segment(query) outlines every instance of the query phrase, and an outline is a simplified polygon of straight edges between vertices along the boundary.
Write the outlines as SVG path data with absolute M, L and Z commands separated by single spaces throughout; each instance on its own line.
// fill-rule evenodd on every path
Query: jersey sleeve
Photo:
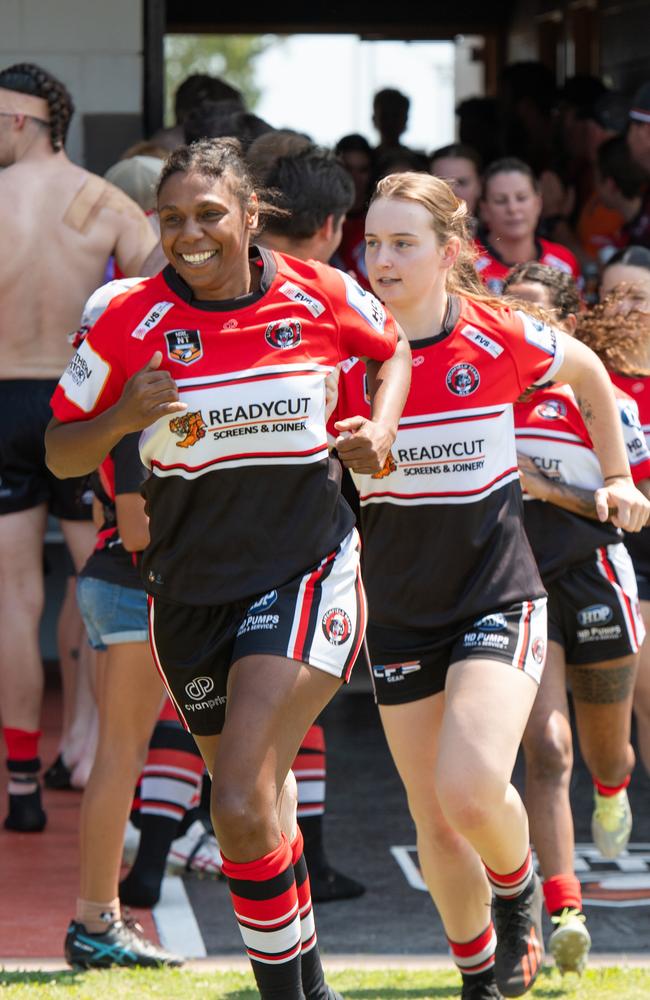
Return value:
M 357 406 L 356 410 L 350 397 L 354 380 L 362 378 L 365 367 L 359 358 L 351 357 L 342 362 L 338 383 L 338 391 L 336 404 L 327 422 L 327 432 L 329 448 L 333 447 L 335 441 L 339 433 L 333 425 L 338 421 L 351 416 L 364 415 Z
M 147 471 L 140 460 L 139 445 L 140 432 L 134 432 L 121 439 L 111 452 L 114 466 L 115 495 L 140 492 L 140 488 L 147 475 Z
M 126 372 L 126 359 L 124 355 L 124 333 L 123 312 L 119 307 L 112 311 L 109 305 L 72 357 L 51 398 L 51 406 L 54 417 L 63 422 L 81 421 L 90 419 L 105 411 L 119 399 L 128 376 Z
M 385 361 L 394 354 L 397 343 L 397 327 L 394 320 L 381 303 L 371 292 L 365 290 L 349 275 L 344 272 L 332 270 L 330 301 L 338 322 L 340 359 L 344 360 L 353 356 L 381 361 Z
M 514 321 L 508 333 L 509 344 L 522 392 L 532 386 L 540 385 L 553 380 L 562 365 L 564 358 L 561 333 L 553 327 L 517 309 L 514 314 Z
M 650 478 L 650 453 L 640 421 L 638 408 L 633 399 L 617 397 L 617 404 L 621 420 L 621 425 L 631 472 L 634 482 L 637 483 L 646 478 Z

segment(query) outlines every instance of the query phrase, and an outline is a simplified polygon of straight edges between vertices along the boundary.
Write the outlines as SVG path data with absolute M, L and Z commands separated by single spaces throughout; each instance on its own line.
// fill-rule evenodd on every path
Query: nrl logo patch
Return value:
M 169 358 L 173 361 L 186 365 L 192 364 L 201 358 L 203 354 L 203 350 L 199 330 L 175 329 L 164 334 Z

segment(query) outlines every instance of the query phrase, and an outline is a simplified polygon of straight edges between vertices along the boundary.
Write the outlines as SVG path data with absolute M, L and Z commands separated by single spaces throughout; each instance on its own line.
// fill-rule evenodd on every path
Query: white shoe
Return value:
M 218 842 L 207 822 L 197 818 L 190 826 L 184 835 L 173 841 L 168 854 L 167 863 L 167 871 L 176 874 L 184 874 L 193 873 L 206 877 L 215 878 L 220 876 L 222 863 Z
M 591 939 L 585 924 L 586 917 L 575 908 L 565 908 L 561 914 L 551 917 L 552 924 L 556 925 L 548 941 L 548 947 L 554 958 L 558 968 L 563 974 L 567 972 L 574 972 L 581 975 L 586 966 L 587 958 L 591 945 Z
M 612 796 L 602 796 L 594 788 L 594 799 L 595 805 L 592 817 L 591 827 L 593 841 L 603 857 L 609 859 L 617 858 L 627 846 L 632 828 L 632 816 L 627 791 L 623 789 Z

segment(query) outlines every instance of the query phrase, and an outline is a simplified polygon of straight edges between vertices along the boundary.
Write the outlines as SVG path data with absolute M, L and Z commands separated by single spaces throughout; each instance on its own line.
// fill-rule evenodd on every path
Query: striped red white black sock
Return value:
M 500 874 L 493 871 L 484 863 L 486 874 L 496 896 L 505 899 L 513 899 L 519 896 L 528 886 L 532 879 L 533 873 L 532 855 L 529 848 L 525 861 L 517 870 L 507 874 Z
M 301 968 L 301 926 L 298 897 L 292 859 L 292 849 L 283 833 L 280 844 L 274 851 L 252 862 L 238 863 L 223 857 L 223 873 L 228 879 L 235 913 L 262 1000 L 303 1000 Z
M 291 845 L 292 857 L 297 889 L 301 926 L 301 964 L 303 991 L 307 1000 L 328 1000 L 329 993 L 326 984 L 318 947 L 312 904 L 309 876 L 303 850 L 303 837 L 299 828 L 297 834 Z
M 448 938 L 449 947 L 455 963 L 463 975 L 470 977 L 485 973 L 494 968 L 496 943 L 496 935 L 493 923 L 490 922 L 487 928 L 476 937 L 468 942 L 455 942 Z
M 304 738 L 292 767 L 297 783 L 298 800 L 297 813 L 299 821 L 305 817 L 323 815 L 325 807 L 326 771 L 326 751 L 323 727 L 319 725 L 312 725 Z

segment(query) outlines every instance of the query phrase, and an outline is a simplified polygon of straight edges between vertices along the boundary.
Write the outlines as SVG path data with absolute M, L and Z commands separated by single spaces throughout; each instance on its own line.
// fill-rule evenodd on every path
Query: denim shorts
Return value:
M 147 596 L 145 591 L 89 577 L 79 577 L 77 584 L 77 598 L 80 611 L 88 636 L 91 647 L 97 650 L 105 650 L 108 645 L 148 641 L 148 621 Z

